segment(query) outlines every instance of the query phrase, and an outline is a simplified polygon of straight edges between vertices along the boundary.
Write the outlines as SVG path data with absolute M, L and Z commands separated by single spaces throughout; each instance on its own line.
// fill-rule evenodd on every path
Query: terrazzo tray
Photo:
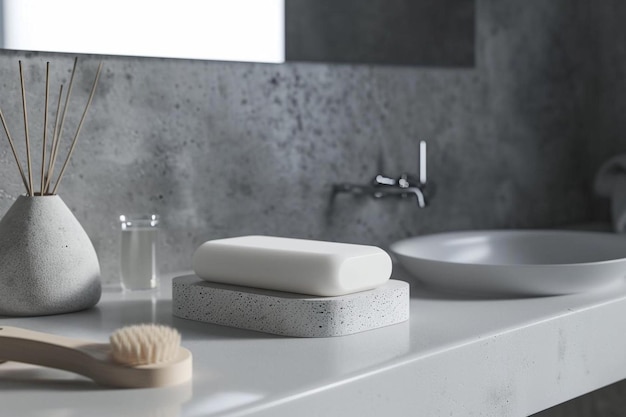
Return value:
M 194 275 L 173 278 L 173 315 L 181 318 L 281 335 L 300 337 L 326 337 L 347 335 L 407 321 L 409 317 L 409 284 L 403 281 L 389 280 L 386 284 L 371 290 L 335 297 L 316 297 L 299 294 L 220 284 L 204 281 Z

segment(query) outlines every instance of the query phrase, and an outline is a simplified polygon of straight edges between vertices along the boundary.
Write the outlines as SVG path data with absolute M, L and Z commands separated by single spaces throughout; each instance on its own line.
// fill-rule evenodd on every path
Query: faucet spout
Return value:
M 413 194 L 415 196 L 417 204 L 418 204 L 419 208 L 425 208 L 427 205 L 427 201 L 425 196 L 423 192 L 420 188 L 416 187 L 410 187 L 406 189 L 405 188 L 405 192 L 409 194 Z
M 347 193 L 355 195 L 368 195 L 376 199 L 380 199 L 392 196 L 403 198 L 410 198 L 414 197 L 419 208 L 425 208 L 428 204 L 427 198 L 423 190 L 417 186 L 413 186 L 404 188 L 393 186 L 378 186 L 343 183 L 335 184 L 333 188 L 333 194 L 335 195 L 339 193 Z
M 425 208 L 427 205 L 427 201 L 426 197 L 424 193 L 419 187 L 412 186 L 404 188 L 396 187 L 372 187 L 372 196 L 375 198 L 382 198 L 390 196 L 395 196 L 405 198 L 415 197 L 417 204 L 419 208 Z

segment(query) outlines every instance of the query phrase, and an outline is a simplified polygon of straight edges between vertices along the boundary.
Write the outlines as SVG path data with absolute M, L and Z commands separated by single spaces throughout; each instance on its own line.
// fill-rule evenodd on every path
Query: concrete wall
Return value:
M 470 228 L 549 227 L 582 221 L 589 217 L 588 183 L 578 168 L 583 158 L 580 148 L 589 114 L 584 107 L 589 92 L 580 88 L 589 73 L 585 34 L 579 30 L 579 16 L 563 1 L 527 3 L 487 0 L 478 2 L 476 68 L 462 69 L 316 64 L 274 65 L 118 57 L 104 57 L 104 73 L 81 137 L 59 193 L 88 230 L 100 257 L 105 282 L 118 280 L 118 214 L 133 212 L 158 212 L 164 220 L 159 263 L 165 273 L 189 268 L 191 253 L 202 241 L 221 237 L 255 233 L 367 243 L 384 246 L 400 238 L 423 233 Z M 54 104 L 59 83 L 68 81 L 72 55 L 2 52 L 0 56 L 0 102 L 16 138 L 23 138 L 17 59 L 25 61 L 32 136 L 39 139 L 45 60 L 51 60 L 53 68 L 52 100 Z M 430 178 L 437 183 L 438 193 L 428 210 L 419 210 L 410 202 L 364 200 L 341 195 L 329 208 L 331 184 L 341 181 L 368 182 L 382 164 L 388 175 L 417 170 L 417 140 L 426 138 L 430 146 Z M 66 130 L 68 143 L 83 106 L 100 57 L 82 56 Z M 4 211 L 23 190 L 8 147 L 0 142 L 0 211 Z

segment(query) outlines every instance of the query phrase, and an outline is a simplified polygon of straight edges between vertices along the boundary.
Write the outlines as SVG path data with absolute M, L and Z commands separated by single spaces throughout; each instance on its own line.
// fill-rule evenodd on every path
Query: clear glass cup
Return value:
M 156 288 L 158 284 L 157 255 L 157 248 L 159 224 L 159 216 L 155 214 L 147 214 L 143 215 L 120 215 L 121 231 L 121 240 L 120 267 L 122 287 L 126 290 L 147 290 Z

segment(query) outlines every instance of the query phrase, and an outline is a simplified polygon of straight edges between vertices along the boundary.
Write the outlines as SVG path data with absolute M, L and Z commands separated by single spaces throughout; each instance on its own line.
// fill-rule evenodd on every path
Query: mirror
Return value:
M 81 0 L 0 0 L 1 37 L 0 47 L 6 49 L 54 52 L 139 56 L 277 63 L 288 61 L 300 61 L 410 65 L 473 66 L 474 60 L 475 0 L 170 0 L 109 0 L 99 3 Z

